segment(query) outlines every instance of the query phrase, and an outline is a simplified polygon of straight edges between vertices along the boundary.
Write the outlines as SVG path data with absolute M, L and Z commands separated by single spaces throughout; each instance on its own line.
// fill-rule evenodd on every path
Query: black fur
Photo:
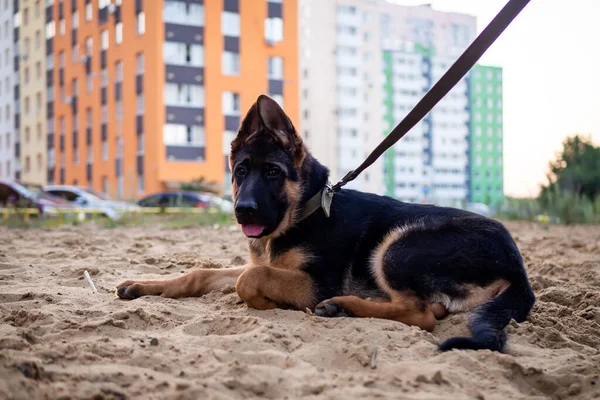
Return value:
M 503 330 L 512 317 L 519 322 L 524 320 L 535 301 L 518 248 L 505 227 L 497 221 L 462 210 L 426 205 L 404 203 L 391 198 L 342 188 L 334 197 L 329 218 L 320 210 L 290 228 L 280 236 L 271 239 L 270 258 L 300 245 L 314 256 L 313 260 L 303 267 L 316 284 L 317 302 L 341 295 L 355 295 L 366 297 L 376 294 L 386 296 L 378 287 L 369 268 L 373 252 L 387 234 L 396 227 L 418 223 L 418 227 L 410 230 L 401 240 L 390 246 L 384 258 L 383 271 L 391 287 L 398 291 L 409 291 L 426 301 L 442 293 L 454 299 L 464 298 L 464 285 L 485 286 L 500 279 L 508 281 L 511 286 L 498 296 L 477 308 L 469 325 L 473 338 L 451 338 L 440 346 L 441 351 L 454 348 L 502 350 L 506 340 Z M 239 195 L 235 203 L 249 198 L 257 202 L 258 212 L 252 217 L 237 217 L 240 223 L 260 223 L 267 226 L 264 236 L 273 232 L 289 205 L 283 189 L 286 178 L 303 186 L 300 207 L 326 184 L 329 171 L 307 152 L 301 168 L 294 168 L 294 156 L 270 135 L 258 135 L 253 141 L 232 154 L 233 171 L 240 165 L 246 169 L 244 176 L 236 175 L 235 179 Z M 273 159 L 284 165 L 282 173 L 275 178 L 267 176 L 266 172 L 270 166 L 266 159 Z

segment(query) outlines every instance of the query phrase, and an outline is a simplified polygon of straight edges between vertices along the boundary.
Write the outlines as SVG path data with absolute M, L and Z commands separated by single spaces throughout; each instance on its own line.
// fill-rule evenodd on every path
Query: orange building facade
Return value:
M 178 187 L 183 183 L 202 178 L 227 193 L 230 175 L 227 159 L 230 141 L 237 131 L 241 118 L 260 93 L 269 94 L 283 104 L 293 121 L 298 121 L 298 51 L 297 0 L 64 0 L 51 2 L 46 11 L 47 90 L 53 94 L 48 97 L 47 111 L 48 151 L 48 183 L 84 185 L 120 198 L 131 199 L 147 194 Z

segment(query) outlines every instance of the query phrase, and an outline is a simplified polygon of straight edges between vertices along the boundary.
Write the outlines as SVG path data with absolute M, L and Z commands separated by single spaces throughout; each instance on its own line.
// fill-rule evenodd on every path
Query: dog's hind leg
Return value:
M 129 300 L 148 295 L 153 295 L 171 298 L 192 297 L 201 296 L 209 292 L 223 287 L 227 285 L 235 285 L 239 276 L 243 273 L 246 268 L 247 267 L 216 269 L 200 269 L 192 271 L 180 277 L 165 280 L 145 281 L 140 281 L 130 280 L 120 283 L 116 288 L 116 293 L 119 298 Z
M 348 296 L 334 297 L 328 300 L 322 302 L 315 308 L 315 314 L 319 316 L 330 317 L 346 316 L 363 317 L 369 317 L 393 320 L 407 324 L 416 326 L 428 331 L 432 331 L 436 324 L 436 314 L 431 306 L 415 296 L 408 293 L 401 293 L 397 292 L 392 295 L 391 301 L 387 302 L 378 302 L 370 301 L 354 296 Z

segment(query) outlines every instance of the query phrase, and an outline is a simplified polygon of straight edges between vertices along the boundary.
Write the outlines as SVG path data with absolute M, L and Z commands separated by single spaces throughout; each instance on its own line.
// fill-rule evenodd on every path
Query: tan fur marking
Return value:
M 247 266 L 235 268 L 211 269 L 200 269 L 194 270 L 180 277 L 165 280 L 145 281 L 137 281 L 129 280 L 119 284 L 116 289 L 126 286 L 140 296 L 149 295 L 157 295 L 170 298 L 193 297 L 201 296 L 209 292 L 223 287 L 227 285 L 234 285 Z
M 297 309 L 312 308 L 316 303 L 315 298 L 314 285 L 310 276 L 306 273 L 300 270 L 295 269 L 282 269 L 265 266 L 254 266 L 247 269 L 238 279 L 236 285 L 236 290 L 241 299 L 250 307 L 258 309 L 270 309 L 279 306 L 291 306 Z
M 284 216 L 275 230 L 271 234 L 266 237 L 271 238 L 275 238 L 280 236 L 293 226 L 297 218 L 298 212 L 299 214 L 298 206 L 301 196 L 301 187 L 299 182 L 294 182 L 286 180 L 284 188 L 289 204 Z
M 352 315 L 358 317 L 388 319 L 404 323 L 408 325 L 416 326 L 428 331 L 432 331 L 436 324 L 436 316 L 431 308 L 424 304 L 423 300 L 407 293 L 394 292 L 396 293 L 391 302 L 374 301 L 370 301 L 354 296 L 348 296 L 334 297 L 319 304 L 317 308 L 323 306 L 327 303 L 334 303 L 341 307 Z
M 479 305 L 484 303 L 500 294 L 510 286 L 510 282 L 500 279 L 484 287 L 473 285 L 465 285 L 464 288 L 469 294 L 463 298 L 452 298 L 446 294 L 438 293 L 433 296 L 431 300 L 440 303 L 451 313 L 470 311 Z
M 249 247 L 250 251 L 250 261 L 252 266 L 269 265 L 270 261 L 270 240 L 263 238 L 259 239 L 250 239 L 250 243 Z
M 407 224 L 394 228 L 388 232 L 382 241 L 373 252 L 371 258 L 371 271 L 379 287 L 385 292 L 392 296 L 395 291 L 389 285 L 383 273 L 383 259 L 390 246 L 404 237 L 411 231 L 420 230 L 424 229 L 423 223 L 419 221 L 413 223 Z
M 270 262 L 270 266 L 281 269 L 298 269 L 306 265 L 314 256 L 302 248 L 297 247 L 289 250 L 280 255 Z

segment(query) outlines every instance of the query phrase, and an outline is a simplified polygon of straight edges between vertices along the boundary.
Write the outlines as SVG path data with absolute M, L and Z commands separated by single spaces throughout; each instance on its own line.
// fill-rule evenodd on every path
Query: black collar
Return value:
M 305 203 L 304 207 L 301 209 L 296 222 L 300 222 L 308 217 L 318 210 L 320 208 L 322 208 L 327 218 L 330 216 L 330 210 L 334 192 L 330 183 L 327 183 L 324 187 Z

